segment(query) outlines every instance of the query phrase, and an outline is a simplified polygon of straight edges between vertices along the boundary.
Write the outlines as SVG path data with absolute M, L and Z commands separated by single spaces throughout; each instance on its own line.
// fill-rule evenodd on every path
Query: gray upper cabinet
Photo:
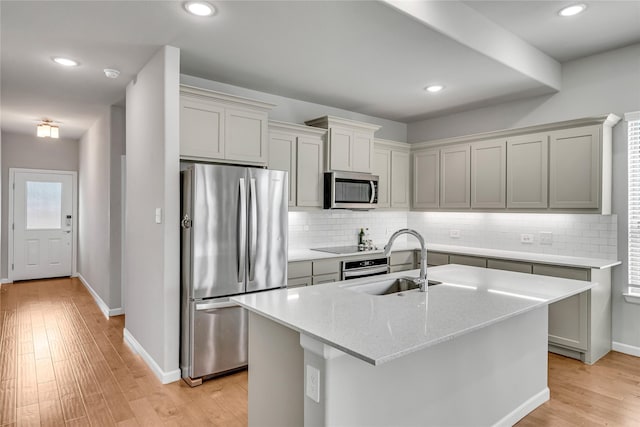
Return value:
M 391 153 L 391 207 L 396 208 L 403 208 L 408 209 L 410 205 L 409 186 L 410 163 L 408 150 L 404 151 L 393 150 Z
M 378 185 L 378 208 L 386 208 L 390 207 L 391 171 L 391 150 L 382 148 L 375 147 L 374 154 L 374 161 L 373 174 L 379 176 Z
M 283 122 L 269 121 L 269 160 L 268 165 L 269 169 L 285 170 L 289 172 L 289 207 L 322 207 L 323 165 L 323 148 L 326 131 L 316 128 Z
M 225 161 L 231 163 L 266 165 L 268 158 L 267 112 L 275 105 L 263 102 L 184 85 L 180 85 L 180 158 L 187 160 L 204 160 Z
M 378 187 L 378 208 L 408 209 L 410 204 L 409 187 L 410 167 L 409 144 L 405 143 L 385 140 L 376 140 L 375 143 L 373 174 L 379 176 Z
M 527 209 L 544 208 L 548 206 L 547 190 L 548 186 L 548 133 L 542 133 L 512 137 L 507 140 L 507 208 Z
M 440 187 L 439 183 L 440 177 L 440 149 L 428 149 L 414 152 L 413 155 L 413 208 L 418 209 L 423 209 L 438 208 L 440 201 Z
M 471 168 L 470 153 L 470 144 L 463 144 L 442 148 L 440 151 L 440 208 L 470 208 L 470 172 Z
M 600 187 L 600 153 L 599 126 L 589 126 L 580 128 L 566 129 L 550 132 L 549 176 L 550 180 L 549 207 L 554 208 L 588 208 L 597 209 L 599 205 Z
M 304 122 L 310 126 L 327 129 L 329 133 L 325 151 L 325 165 L 327 171 L 346 171 L 371 173 L 374 165 L 374 133 L 381 127 L 376 125 L 330 116 L 326 116 Z
M 504 139 L 496 140 L 477 142 L 471 144 L 471 208 L 506 208 L 506 142 Z

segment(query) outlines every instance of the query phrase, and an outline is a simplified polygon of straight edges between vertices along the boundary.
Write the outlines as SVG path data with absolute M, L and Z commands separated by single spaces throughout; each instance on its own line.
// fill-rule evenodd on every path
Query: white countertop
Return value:
M 427 244 L 428 251 L 442 252 L 491 258 L 512 260 L 582 268 L 589 268 L 604 269 L 613 267 L 622 263 L 616 260 L 578 257 L 508 250 L 503 250 L 440 244 Z M 342 257 L 371 254 L 382 254 L 382 248 L 374 251 L 358 252 L 350 254 L 333 254 L 307 249 L 290 249 L 288 255 L 288 261 L 300 261 Z M 408 243 L 398 243 L 393 245 L 393 251 L 414 250 L 419 249 L 419 245 L 410 242 Z
M 237 296 L 232 299 L 249 310 L 316 339 L 373 365 L 377 365 L 434 345 L 592 288 L 595 283 L 458 265 L 445 265 L 429 269 L 429 279 L 444 282 L 439 285 L 431 286 L 428 293 L 412 290 L 399 295 L 378 296 L 349 290 L 349 287 L 387 278 L 406 276 L 418 276 L 418 270 L 301 288 L 283 289 Z

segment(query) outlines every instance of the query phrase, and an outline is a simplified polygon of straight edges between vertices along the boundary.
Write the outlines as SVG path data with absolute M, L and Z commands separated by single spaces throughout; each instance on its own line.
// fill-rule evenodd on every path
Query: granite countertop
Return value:
M 610 268 L 620 264 L 620 261 L 614 260 L 567 256 L 519 251 L 493 249 L 440 244 L 427 244 L 428 251 L 432 251 L 500 259 L 512 260 L 545 264 L 558 265 L 570 267 L 603 269 Z M 378 250 L 361 252 L 357 252 L 350 254 L 333 254 L 317 251 L 310 249 L 293 249 L 289 250 L 288 261 L 300 261 L 333 258 L 371 254 L 382 254 L 382 244 Z M 417 243 L 409 242 L 394 244 L 393 251 L 414 250 L 420 249 Z
M 371 364 L 378 365 L 540 307 L 592 288 L 596 283 L 458 265 L 445 265 L 429 269 L 429 279 L 444 282 L 430 287 L 428 293 L 415 290 L 392 295 L 378 296 L 356 291 L 348 288 L 390 278 L 405 276 L 418 276 L 418 269 L 384 276 L 372 277 L 300 288 L 283 289 L 237 296 L 232 299 L 249 310 L 311 337 Z

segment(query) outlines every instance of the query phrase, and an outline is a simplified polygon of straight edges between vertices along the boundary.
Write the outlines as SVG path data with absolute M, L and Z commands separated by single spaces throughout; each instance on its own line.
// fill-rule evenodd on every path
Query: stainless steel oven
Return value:
M 352 261 L 342 261 L 342 280 L 346 280 L 371 276 L 389 274 L 389 265 L 387 257 L 378 257 L 364 260 Z
M 378 200 L 378 176 L 365 173 L 339 172 L 326 172 L 324 176 L 324 209 L 344 209 L 367 210 L 376 208 Z

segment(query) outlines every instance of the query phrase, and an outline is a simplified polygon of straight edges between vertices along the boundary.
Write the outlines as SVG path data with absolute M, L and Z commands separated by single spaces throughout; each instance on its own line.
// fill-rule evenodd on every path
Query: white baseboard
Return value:
M 3 278 L 0 280 L 0 284 L 10 284 L 14 282 L 12 281 L 7 278 Z
M 135 352 L 141 356 L 141 357 L 157 377 L 163 384 L 166 384 L 180 380 L 181 376 L 181 371 L 178 369 L 168 372 L 164 372 L 151 356 L 146 351 L 138 341 L 133 336 L 126 328 L 123 331 L 123 338 L 125 343 Z
M 81 282 L 89 292 L 91 294 L 99 308 L 107 319 L 112 316 L 115 316 L 124 314 L 124 310 L 121 308 L 116 308 L 112 309 L 108 307 L 108 306 L 96 292 L 88 282 L 80 273 L 77 273 L 72 276 L 78 277 Z
M 539 406 L 546 402 L 550 399 L 550 391 L 548 387 L 545 387 L 544 389 L 530 398 L 521 405 L 508 414 L 496 423 L 493 427 L 512 426 Z
M 629 345 L 617 342 L 612 342 L 612 350 L 638 357 L 640 357 L 640 347 L 634 346 Z

